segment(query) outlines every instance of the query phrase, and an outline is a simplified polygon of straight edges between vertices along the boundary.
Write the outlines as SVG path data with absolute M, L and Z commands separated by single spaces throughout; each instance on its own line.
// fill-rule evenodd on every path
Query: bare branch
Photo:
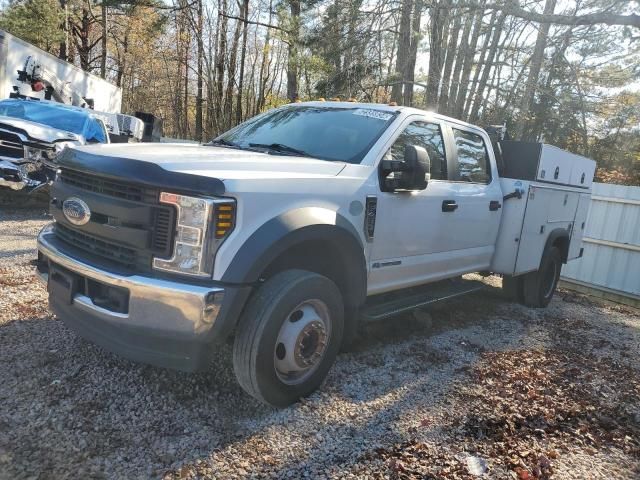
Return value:
M 467 9 L 500 10 L 509 15 L 537 23 L 548 24 L 555 24 L 576 26 L 585 25 L 594 25 L 598 24 L 628 26 L 640 28 L 640 15 L 635 14 L 625 15 L 609 13 L 605 11 L 579 15 L 545 14 L 527 10 L 521 7 L 517 1 L 510 1 L 504 4 L 489 4 L 485 5 L 477 3 L 463 3 L 454 5 L 450 8 L 463 9 Z
M 245 18 L 227 14 L 220 12 L 219 15 L 226 18 L 238 20 L 244 23 L 261 26 L 268 28 L 275 29 L 286 33 L 290 33 L 289 31 L 283 28 L 276 25 L 264 23 L 257 21 L 252 21 Z

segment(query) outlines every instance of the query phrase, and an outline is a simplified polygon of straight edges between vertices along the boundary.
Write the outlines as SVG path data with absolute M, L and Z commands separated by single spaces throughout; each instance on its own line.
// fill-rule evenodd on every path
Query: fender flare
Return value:
M 272 261 L 291 248 L 305 241 L 320 240 L 333 245 L 340 256 L 340 261 L 348 272 L 349 298 L 345 298 L 345 304 L 358 305 L 365 301 L 367 285 L 367 271 L 363 240 L 351 222 L 337 212 L 319 207 L 302 207 L 281 214 L 267 221 L 252 234 L 237 251 L 222 277 L 220 281 L 233 284 L 251 284 L 260 280 L 260 276 Z

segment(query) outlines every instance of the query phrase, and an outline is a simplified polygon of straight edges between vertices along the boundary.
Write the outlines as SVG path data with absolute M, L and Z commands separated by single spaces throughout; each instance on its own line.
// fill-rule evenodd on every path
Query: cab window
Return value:
M 491 179 L 490 163 L 486 146 L 483 139 L 480 135 L 474 133 L 453 128 L 453 132 L 457 151 L 457 180 L 475 183 L 489 183 Z
M 386 159 L 403 161 L 405 146 L 411 145 L 423 147 L 428 153 L 431 164 L 431 179 L 446 180 L 447 178 L 446 158 L 442 133 L 439 125 L 435 123 L 416 121 L 407 126 L 390 148 L 385 157 Z

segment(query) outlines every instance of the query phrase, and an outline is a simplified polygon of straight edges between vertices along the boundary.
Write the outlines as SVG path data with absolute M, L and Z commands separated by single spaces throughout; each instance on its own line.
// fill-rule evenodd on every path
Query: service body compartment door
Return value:
M 563 150 L 554 146 L 535 142 L 501 141 L 500 144 L 504 161 L 504 170 L 502 176 L 508 178 L 541 182 L 589 189 L 592 183 L 596 165 L 593 160 Z
M 577 258 L 580 256 L 580 251 L 582 247 L 582 241 L 584 233 L 591 200 L 591 195 L 587 193 L 580 194 L 580 195 L 573 225 L 568 255 L 569 260 Z
M 558 148 L 550 145 L 542 144 L 538 168 L 537 179 L 541 181 L 567 185 L 570 183 L 573 160 L 573 155 Z
M 575 162 L 572 167 L 571 178 L 569 183 L 573 186 L 577 186 L 590 189 L 592 187 L 593 179 L 595 173 L 596 163 L 592 161 L 581 161 Z
M 546 189 L 542 188 L 542 194 L 548 196 L 549 196 L 549 204 L 550 208 L 548 212 L 548 222 L 551 223 L 561 222 L 567 225 L 574 221 L 577 206 L 579 198 L 579 194 L 575 192 L 570 191 Z
M 537 185 L 531 185 L 529 190 L 527 203 L 514 273 L 517 275 L 538 269 L 548 237 L 556 228 L 571 232 L 577 209 L 580 193 L 575 191 L 562 189 L 555 187 L 545 187 Z
M 515 265 L 514 274 L 519 274 L 538 269 L 548 232 L 546 230 L 549 211 L 552 207 L 551 201 L 552 196 L 548 195 L 549 191 L 533 185 L 529 187 L 526 208 L 520 237 L 518 241 L 518 251 Z
M 500 185 L 505 196 L 511 194 L 514 195 L 503 201 L 502 212 L 497 240 L 494 255 L 491 262 L 491 271 L 497 273 L 510 275 L 514 274 L 515 266 L 524 217 L 528 198 L 529 182 L 510 178 L 500 178 Z M 522 194 L 521 198 L 517 198 L 516 194 L 519 190 Z

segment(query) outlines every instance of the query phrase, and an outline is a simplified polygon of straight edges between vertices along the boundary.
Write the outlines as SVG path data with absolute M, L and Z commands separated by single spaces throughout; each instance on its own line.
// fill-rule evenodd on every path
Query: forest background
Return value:
M 335 98 L 416 106 L 481 125 L 506 124 L 513 138 L 542 141 L 597 159 L 599 180 L 640 186 L 640 1 L 605 0 L 171 0 L 22 0 L 0 1 L 0 27 L 123 88 L 123 112 L 146 111 L 163 118 L 165 135 L 206 141 L 259 112 L 291 101 Z

